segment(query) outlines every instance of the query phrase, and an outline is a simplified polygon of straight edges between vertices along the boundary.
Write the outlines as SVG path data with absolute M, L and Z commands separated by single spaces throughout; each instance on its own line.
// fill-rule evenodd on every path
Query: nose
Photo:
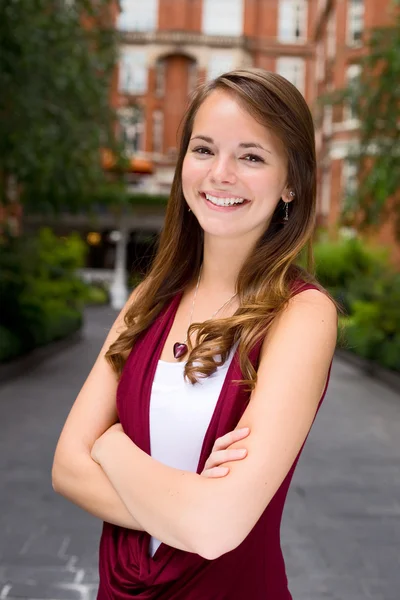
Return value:
M 232 184 L 236 182 L 236 174 L 234 165 L 232 161 L 229 157 L 224 157 L 220 155 L 215 157 L 210 168 L 210 176 L 212 181 L 218 184 Z

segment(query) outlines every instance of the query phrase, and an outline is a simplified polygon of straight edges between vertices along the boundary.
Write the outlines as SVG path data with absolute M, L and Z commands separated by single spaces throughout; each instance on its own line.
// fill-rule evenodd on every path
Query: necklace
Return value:
M 188 335 L 184 342 L 175 342 L 173 348 L 173 353 L 176 360 L 183 356 L 188 352 L 188 345 L 187 347 Z M 196 299 L 200 281 L 202 270 L 202 266 L 201 266 L 194 296 L 190 316 L 188 330 L 192 322 L 192 318 Z M 236 292 L 231 298 L 227 301 L 216 311 L 213 314 L 210 318 L 211 319 L 219 313 L 237 294 Z

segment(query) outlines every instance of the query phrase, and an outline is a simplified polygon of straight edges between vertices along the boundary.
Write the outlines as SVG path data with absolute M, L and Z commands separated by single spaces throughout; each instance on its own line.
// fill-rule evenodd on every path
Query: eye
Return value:
M 265 163 L 265 160 L 261 157 L 257 155 L 253 154 L 247 154 L 247 155 L 243 157 L 245 161 L 253 163 L 257 163 L 259 162 L 261 163 Z
M 208 147 L 200 146 L 193 149 L 192 150 L 193 153 L 196 153 L 202 155 L 207 155 L 211 153 L 211 151 Z

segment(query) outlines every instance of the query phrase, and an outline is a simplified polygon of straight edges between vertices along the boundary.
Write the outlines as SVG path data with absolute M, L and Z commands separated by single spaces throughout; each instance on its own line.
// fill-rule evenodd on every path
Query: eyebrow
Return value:
M 269 153 L 272 154 L 272 152 L 264 147 L 258 143 L 254 142 L 248 142 L 246 143 L 240 143 L 239 146 L 241 148 L 257 148 Z M 210 137 L 201 135 L 198 135 L 193 137 L 190 141 L 197 139 L 200 139 L 207 142 L 211 144 L 214 144 L 214 140 Z

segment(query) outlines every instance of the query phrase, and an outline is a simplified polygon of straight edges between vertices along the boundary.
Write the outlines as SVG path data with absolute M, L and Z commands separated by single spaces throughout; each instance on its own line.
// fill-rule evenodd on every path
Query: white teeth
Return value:
M 218 206 L 230 206 L 234 204 L 238 204 L 243 203 L 245 199 L 243 198 L 225 198 L 215 197 L 208 194 L 205 194 L 207 200 L 208 200 L 212 203 Z

